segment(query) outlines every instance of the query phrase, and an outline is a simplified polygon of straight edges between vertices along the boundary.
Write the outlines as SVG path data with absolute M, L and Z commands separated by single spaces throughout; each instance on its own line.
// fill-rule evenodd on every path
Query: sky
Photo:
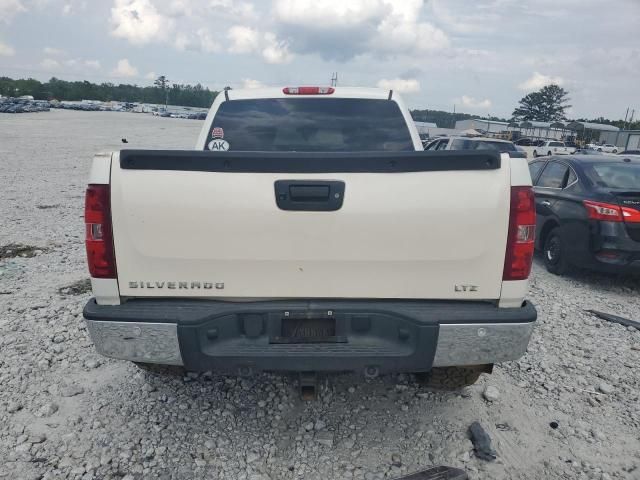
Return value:
M 400 92 L 410 107 L 452 111 L 509 117 L 521 97 L 552 82 L 560 85 L 570 92 L 569 118 L 590 117 L 624 118 L 628 106 L 640 117 L 640 0 L 336 0 L 0 0 L 0 77 L 81 80 L 148 85 L 162 73 L 174 83 L 200 83 L 212 89 L 329 84 L 333 71 L 338 73 L 338 86 L 375 86 Z

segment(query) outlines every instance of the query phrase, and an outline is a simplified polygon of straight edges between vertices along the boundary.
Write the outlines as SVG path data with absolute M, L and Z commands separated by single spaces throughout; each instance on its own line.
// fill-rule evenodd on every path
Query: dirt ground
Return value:
M 122 148 L 125 137 L 129 148 L 192 148 L 202 123 L 198 121 L 152 117 L 138 113 L 56 111 L 15 115 L 0 114 L 0 404 L 0 479 L 80 478 L 85 479 L 197 478 L 252 479 L 384 479 L 441 463 L 466 469 L 472 479 L 640 479 L 640 331 L 603 321 L 584 311 L 590 307 L 640 321 L 640 280 L 580 272 L 562 278 L 550 274 L 536 260 L 528 298 L 538 307 L 539 319 L 528 353 L 519 361 L 498 366 L 475 385 L 457 393 L 428 392 L 406 374 L 367 380 L 357 375 L 324 376 L 317 401 L 301 402 L 292 377 L 284 375 L 263 375 L 247 378 L 224 377 L 213 374 L 167 377 L 145 374 L 130 363 L 103 358 L 95 353 L 80 313 L 89 296 L 84 254 L 83 199 L 93 153 Z M 468 434 L 469 425 L 477 419 L 490 434 L 498 457 L 493 463 L 476 458 Z M 490 402 L 482 396 L 487 386 L 497 387 L 499 398 Z

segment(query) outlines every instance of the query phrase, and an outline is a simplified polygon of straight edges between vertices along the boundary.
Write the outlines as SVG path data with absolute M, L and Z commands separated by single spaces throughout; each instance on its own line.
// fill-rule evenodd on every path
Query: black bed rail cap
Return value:
M 501 168 L 500 152 L 495 151 L 454 151 L 361 152 L 219 152 L 189 150 L 120 150 L 120 168 L 127 170 L 164 170 L 216 172 L 251 173 L 391 173 L 440 171 L 493 170 Z

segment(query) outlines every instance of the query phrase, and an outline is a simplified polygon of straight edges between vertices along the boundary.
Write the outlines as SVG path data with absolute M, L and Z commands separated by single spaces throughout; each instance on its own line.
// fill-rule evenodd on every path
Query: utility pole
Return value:
M 332 87 L 336 87 L 337 86 L 338 78 L 338 72 L 333 72 L 331 80 L 331 85 Z
M 628 129 L 627 128 L 627 121 L 629 110 L 629 106 L 626 111 L 623 126 L 624 130 Z

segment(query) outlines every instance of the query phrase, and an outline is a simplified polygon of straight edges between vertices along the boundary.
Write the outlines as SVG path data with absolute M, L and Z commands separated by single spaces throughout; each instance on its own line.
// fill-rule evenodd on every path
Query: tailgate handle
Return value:
M 344 182 L 340 181 L 288 180 L 279 180 L 275 182 L 275 194 L 277 206 L 283 210 L 316 211 L 334 211 L 341 208 L 343 201 L 345 186 Z

